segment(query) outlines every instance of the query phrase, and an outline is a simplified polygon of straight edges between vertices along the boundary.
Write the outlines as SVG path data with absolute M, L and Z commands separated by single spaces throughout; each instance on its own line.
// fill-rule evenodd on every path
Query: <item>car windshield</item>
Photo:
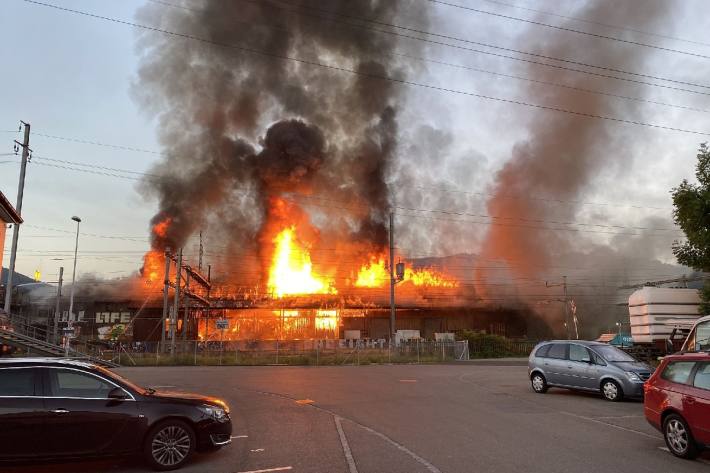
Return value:
M 148 394 L 150 390 L 140 386 L 121 376 L 114 372 L 100 366 L 95 366 L 95 369 L 101 372 L 105 376 L 117 381 L 126 386 L 136 391 L 141 394 Z
M 611 345 L 605 346 L 595 346 L 593 349 L 607 361 L 610 362 L 635 362 L 636 360 L 632 357 L 623 351 Z

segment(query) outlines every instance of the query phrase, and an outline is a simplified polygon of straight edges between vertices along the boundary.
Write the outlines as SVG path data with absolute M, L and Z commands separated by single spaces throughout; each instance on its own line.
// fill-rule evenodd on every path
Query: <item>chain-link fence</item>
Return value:
M 375 363 L 424 363 L 469 360 L 468 341 L 445 341 L 411 340 L 397 344 L 390 344 L 383 340 L 329 340 L 275 340 L 203 341 L 180 341 L 175 343 L 173 348 L 170 343 L 115 344 L 111 347 L 96 349 L 94 355 L 127 366 L 150 365 L 363 365 Z

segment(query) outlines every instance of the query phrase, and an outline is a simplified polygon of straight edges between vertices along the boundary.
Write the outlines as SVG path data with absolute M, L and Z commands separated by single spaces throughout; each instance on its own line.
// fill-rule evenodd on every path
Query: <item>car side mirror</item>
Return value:
M 113 389 L 107 395 L 108 399 L 119 400 L 124 400 L 129 398 L 128 394 L 121 388 L 117 387 Z

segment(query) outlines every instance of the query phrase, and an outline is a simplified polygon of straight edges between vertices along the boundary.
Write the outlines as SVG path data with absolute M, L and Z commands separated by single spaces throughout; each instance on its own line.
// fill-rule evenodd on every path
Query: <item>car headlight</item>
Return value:
M 633 382 L 641 382 L 641 381 L 640 377 L 636 373 L 628 371 L 625 373 L 628 379 Z
M 220 407 L 209 405 L 202 405 L 197 408 L 205 415 L 219 421 L 225 420 L 228 416 L 227 411 Z

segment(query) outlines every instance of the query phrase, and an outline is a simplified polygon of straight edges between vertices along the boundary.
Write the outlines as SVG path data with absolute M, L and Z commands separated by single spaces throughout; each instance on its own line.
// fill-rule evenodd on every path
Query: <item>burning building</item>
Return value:
M 228 318 L 228 331 L 242 337 L 334 337 L 345 326 L 376 337 L 382 332 L 377 321 L 389 303 L 390 261 L 387 219 L 396 201 L 409 200 L 411 188 L 395 188 L 392 183 L 412 175 L 398 157 L 401 110 L 406 99 L 402 84 L 416 67 L 397 52 L 403 37 L 365 26 L 366 21 L 391 26 L 406 11 L 407 22 L 427 30 L 428 2 L 341 0 L 328 2 L 327 11 L 306 0 L 293 3 L 206 0 L 186 7 L 152 1 L 138 12 L 139 21 L 182 34 L 183 39 L 146 30 L 140 32 L 141 61 L 133 92 L 137 100 L 157 121 L 163 156 L 139 185 L 142 193 L 159 207 L 151 222 L 151 248 L 144 258 L 140 282 L 131 288 L 136 300 L 152 290 L 158 319 L 166 253 L 182 249 L 184 260 L 192 264 L 204 254 L 192 250 L 194 235 L 206 234 L 206 258 L 213 267 L 209 290 L 191 288 L 195 297 L 210 299 L 210 309 L 187 306 L 193 332 L 207 338 L 212 332 L 211 320 Z M 610 152 L 598 142 L 614 142 L 609 122 L 547 111 L 543 119 L 531 119 L 529 138 L 513 146 L 511 158 L 494 176 L 487 205 L 490 216 L 476 251 L 486 267 L 474 256 L 463 270 L 447 265 L 448 258 L 424 262 L 395 247 L 394 261 L 407 265 L 396 291 L 404 325 L 420 323 L 442 330 L 491 327 L 495 317 L 520 326 L 494 308 L 505 305 L 510 312 L 529 313 L 522 302 L 540 290 L 552 260 L 563 258 L 572 266 L 580 253 L 564 232 L 579 211 L 575 203 Z M 578 115 L 601 116 L 617 85 L 608 85 L 607 98 L 579 91 L 594 88 L 589 75 L 529 64 L 527 73 L 544 81 L 566 79 L 571 86 L 540 89 L 540 80 L 534 80 L 526 91 L 547 102 L 543 108 L 579 109 Z M 619 49 L 585 49 L 601 64 L 643 65 L 644 56 Z M 537 37 L 527 43 L 546 45 L 555 56 L 567 57 L 579 46 L 574 42 L 544 43 Z M 560 217 L 551 214 L 545 202 L 560 200 L 569 203 Z M 602 1 L 584 7 L 593 18 L 607 11 Z M 468 311 L 490 314 L 458 326 L 449 317 L 468 320 Z M 409 41 L 405 47 L 409 56 L 420 53 L 423 41 Z M 660 8 L 644 10 L 643 21 L 652 22 Z M 546 232 L 533 229 L 549 221 L 558 223 Z M 631 6 L 616 14 L 628 16 L 639 13 Z M 435 313 L 440 322 L 420 322 Z M 417 229 L 426 238 L 429 228 Z M 519 198 L 534 194 L 541 199 Z

